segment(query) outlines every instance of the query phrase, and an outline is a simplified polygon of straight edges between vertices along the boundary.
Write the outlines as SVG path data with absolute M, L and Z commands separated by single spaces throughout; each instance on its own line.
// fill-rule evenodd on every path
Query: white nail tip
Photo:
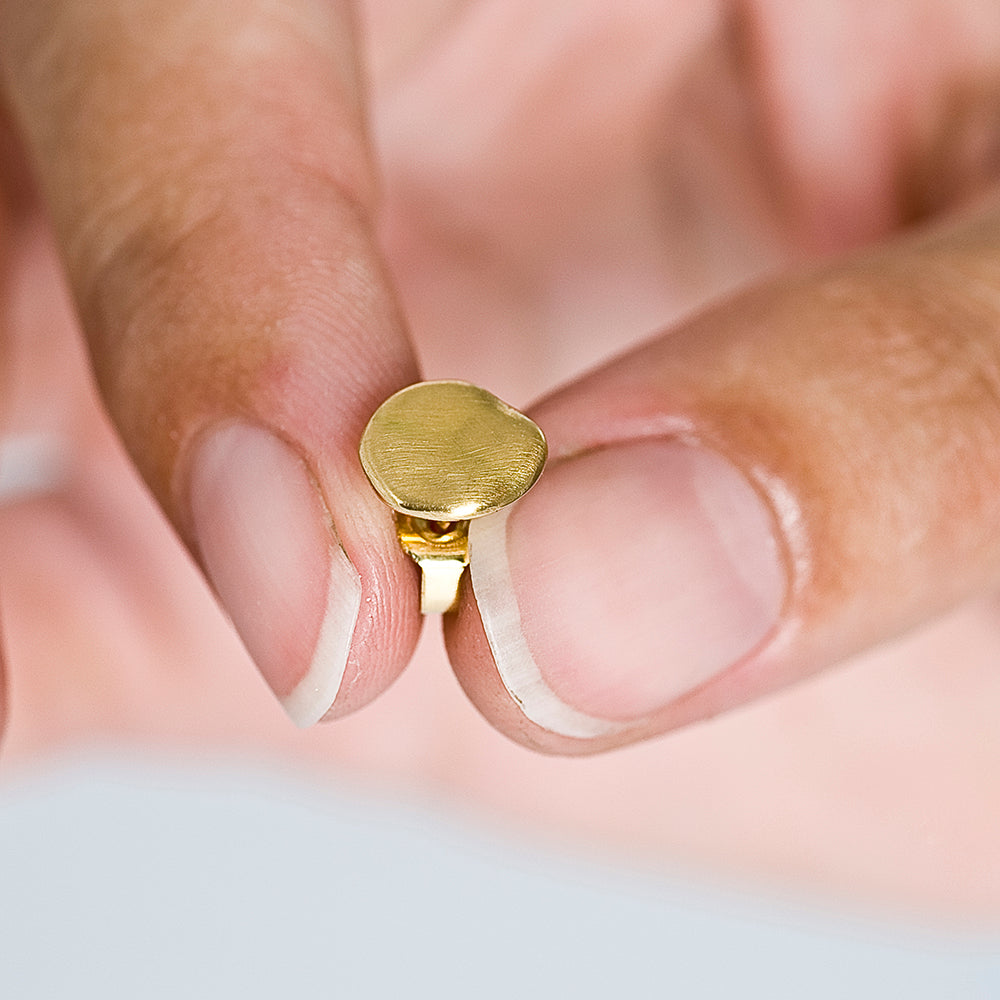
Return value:
M 512 582 L 507 547 L 507 523 L 511 507 L 496 514 L 472 520 L 469 531 L 470 568 L 472 583 L 484 628 L 499 675 L 507 691 L 528 719 L 548 731 L 572 738 L 589 739 L 621 731 L 624 725 L 580 712 L 563 702 L 546 683 L 524 637 L 519 610 Z
M 301 728 L 306 728 L 321 720 L 332 706 L 339 692 L 345 672 L 354 631 L 360 609 L 362 592 L 360 576 L 342 549 L 334 547 L 331 554 L 331 566 L 326 609 L 310 667 L 301 682 L 280 701 L 291 720 Z

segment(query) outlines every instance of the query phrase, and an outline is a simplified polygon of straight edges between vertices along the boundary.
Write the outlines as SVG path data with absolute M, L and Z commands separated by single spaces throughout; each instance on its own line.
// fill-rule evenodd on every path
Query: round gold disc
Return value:
M 398 512 L 434 521 L 465 520 L 496 512 L 519 499 L 535 483 L 545 463 L 547 448 L 542 432 L 533 421 L 483 389 L 461 381 L 433 381 L 410 385 L 386 400 L 372 416 L 361 439 L 360 458 L 368 478 L 381 497 Z

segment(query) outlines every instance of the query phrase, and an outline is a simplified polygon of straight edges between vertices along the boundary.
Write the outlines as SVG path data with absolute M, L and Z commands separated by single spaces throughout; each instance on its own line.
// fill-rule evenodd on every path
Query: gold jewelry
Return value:
M 468 559 L 468 520 L 497 512 L 520 498 L 537 481 L 546 461 L 547 448 L 544 436 L 535 423 L 488 392 L 469 383 L 449 380 L 418 383 L 398 391 L 376 410 L 362 436 L 359 455 L 366 474 L 381 498 L 396 512 L 397 533 L 402 547 L 421 567 L 421 611 L 425 614 L 452 610 L 457 601 L 460 581 Z

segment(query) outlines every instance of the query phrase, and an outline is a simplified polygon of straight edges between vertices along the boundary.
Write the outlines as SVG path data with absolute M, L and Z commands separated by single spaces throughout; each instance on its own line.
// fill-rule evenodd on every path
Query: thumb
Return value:
M 554 459 L 538 484 L 512 511 L 473 523 L 470 539 L 473 584 L 447 637 L 457 675 L 472 699 L 499 728 L 525 743 L 557 752 L 584 752 L 634 741 L 722 712 L 831 665 L 1000 582 L 1000 210 L 995 204 L 950 226 L 811 274 L 793 277 L 741 295 L 554 395 L 532 412 L 546 433 Z
M 101 392 L 127 448 L 157 499 L 202 565 L 262 673 L 295 721 L 305 724 L 358 707 L 388 686 L 409 658 L 418 630 L 412 572 L 361 473 L 355 448 L 365 421 L 380 400 L 415 377 L 415 365 L 370 232 L 374 176 L 362 119 L 348 3 L 325 0 L 197 0 L 180 4 L 143 0 L 10 2 L 0 2 L 0 63 L 5 94 L 31 154 L 79 308 Z

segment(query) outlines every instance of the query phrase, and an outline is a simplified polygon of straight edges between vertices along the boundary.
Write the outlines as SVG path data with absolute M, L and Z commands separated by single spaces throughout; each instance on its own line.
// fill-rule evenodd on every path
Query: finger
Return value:
M 511 512 L 473 523 L 470 535 L 472 580 L 447 640 L 459 679 L 478 706 L 499 728 L 532 745 L 567 753 L 622 744 L 720 713 L 842 660 L 1000 582 L 1000 389 L 1000 205 L 991 209 L 942 231 L 810 275 L 795 277 L 739 296 L 552 397 L 532 413 L 546 432 L 554 459 L 536 487 Z
M 0 52 L 7 95 L 32 156 L 85 328 L 100 389 L 130 454 L 161 505 L 200 561 L 266 680 L 298 724 L 352 710 L 375 696 L 397 675 L 410 655 L 418 627 L 411 573 L 380 505 L 363 480 L 355 449 L 365 419 L 388 393 L 415 377 L 414 363 L 369 231 L 374 192 L 370 155 L 363 127 L 348 4 L 319 0 L 241 0 L 227 4 L 116 0 L 100 3 L 0 3 Z

